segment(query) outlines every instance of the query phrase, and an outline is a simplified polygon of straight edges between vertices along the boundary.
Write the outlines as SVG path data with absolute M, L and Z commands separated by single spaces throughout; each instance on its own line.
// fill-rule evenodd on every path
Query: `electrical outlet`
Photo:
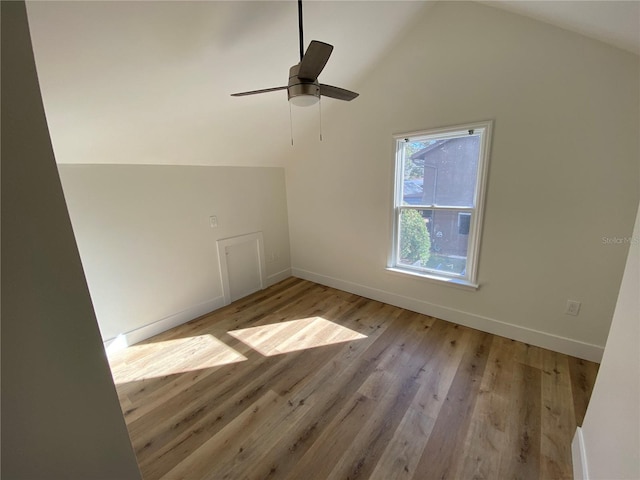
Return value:
M 579 314 L 581 303 L 578 301 L 572 300 L 568 300 L 566 305 L 565 314 L 570 315 L 576 316 Z
M 210 223 L 210 227 L 213 228 L 217 228 L 218 226 L 218 221 L 217 216 L 211 216 L 209 217 Z

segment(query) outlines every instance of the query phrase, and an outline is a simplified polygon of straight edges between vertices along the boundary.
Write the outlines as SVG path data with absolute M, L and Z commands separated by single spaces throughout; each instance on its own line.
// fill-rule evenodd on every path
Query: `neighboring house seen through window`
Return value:
M 394 220 L 392 246 L 388 267 L 392 270 L 465 285 L 476 286 L 478 257 L 483 208 L 483 202 L 492 122 L 482 122 L 394 136 L 396 144 L 394 204 Z

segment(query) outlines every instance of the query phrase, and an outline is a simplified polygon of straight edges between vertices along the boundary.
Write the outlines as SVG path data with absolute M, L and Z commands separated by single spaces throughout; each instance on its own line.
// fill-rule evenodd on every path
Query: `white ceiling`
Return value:
M 585 35 L 634 53 L 640 56 L 640 1 L 635 0 L 617 1 L 579 1 L 575 0 L 559 1 L 531 1 L 493 0 L 481 2 L 489 5 L 507 10 Z
M 295 1 L 126 2 L 76 2 L 27 2 L 34 52 L 55 153 L 59 163 L 133 163 L 207 165 L 282 165 L 290 147 L 289 109 L 285 91 L 234 99 L 228 94 L 239 91 L 286 85 L 289 67 L 298 62 L 297 11 Z M 304 4 L 305 43 L 315 38 L 335 45 L 333 54 L 320 81 L 357 91 L 358 83 L 414 22 L 427 15 L 434 2 L 406 1 L 309 1 Z M 535 18 L 592 37 L 640 55 L 640 1 L 494 1 L 484 3 Z M 329 99 L 323 102 L 323 109 L 349 108 L 347 103 Z M 294 111 L 294 134 L 300 123 L 296 116 L 305 114 Z

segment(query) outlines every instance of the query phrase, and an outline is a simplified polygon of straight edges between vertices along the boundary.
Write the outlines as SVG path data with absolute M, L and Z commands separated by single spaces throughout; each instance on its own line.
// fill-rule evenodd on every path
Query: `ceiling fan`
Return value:
M 298 0 L 299 40 L 300 62 L 290 68 L 288 85 L 270 88 L 237 93 L 232 94 L 232 96 L 244 96 L 271 92 L 286 89 L 290 103 L 299 106 L 310 106 L 319 101 L 320 95 L 346 101 L 351 101 L 360 94 L 342 88 L 324 84 L 318 82 L 318 77 L 324 68 L 334 48 L 331 44 L 315 40 L 311 41 L 307 49 L 304 53 L 302 10 L 302 0 Z

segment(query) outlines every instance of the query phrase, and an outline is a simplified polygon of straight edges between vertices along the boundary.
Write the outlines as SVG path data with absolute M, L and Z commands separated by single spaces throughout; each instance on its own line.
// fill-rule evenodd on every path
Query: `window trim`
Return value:
M 393 134 L 394 154 L 392 166 L 392 199 L 390 213 L 391 217 L 390 242 L 390 247 L 388 251 L 387 271 L 446 284 L 476 289 L 480 286 L 477 282 L 481 240 L 483 227 L 486 191 L 488 175 L 493 124 L 493 120 L 488 120 L 411 132 Z M 414 269 L 397 263 L 399 246 L 398 235 L 400 211 L 405 208 L 425 209 L 425 206 L 402 206 L 403 165 L 402 158 L 403 145 L 407 139 L 418 140 L 422 137 L 426 137 L 430 139 L 449 138 L 457 134 L 466 133 L 470 130 L 483 130 L 479 154 L 474 203 L 472 208 L 455 207 L 456 210 L 463 210 L 471 213 L 471 219 L 469 229 L 469 240 L 467 254 L 468 262 L 466 267 L 467 271 L 464 277 L 457 275 L 449 275 L 435 271 L 425 271 L 421 269 Z M 448 207 L 438 206 L 433 210 L 444 210 Z

